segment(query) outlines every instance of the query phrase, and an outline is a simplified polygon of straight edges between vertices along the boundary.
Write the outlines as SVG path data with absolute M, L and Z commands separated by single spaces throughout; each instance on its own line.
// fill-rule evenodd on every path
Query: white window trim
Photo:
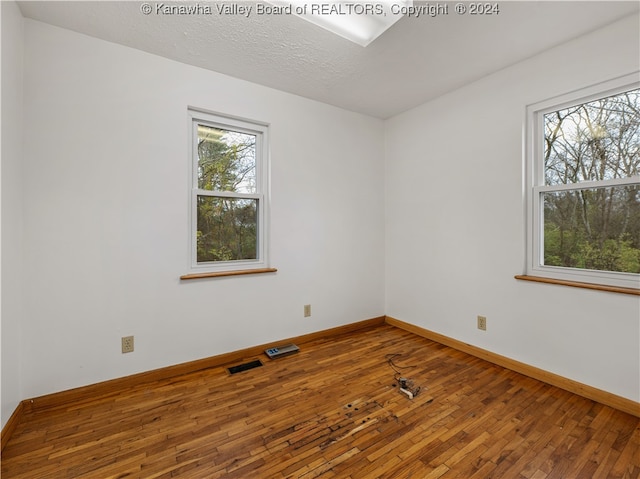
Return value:
M 190 215 L 189 226 L 189 274 L 217 273 L 235 271 L 256 270 L 269 268 L 269 215 L 270 211 L 269 164 L 269 124 L 190 107 L 188 108 L 189 155 L 190 167 L 189 184 L 190 197 L 189 202 Z M 200 195 L 258 199 L 258 209 L 257 258 L 253 260 L 243 260 L 197 263 L 197 197 Z M 197 173 L 198 168 L 197 147 L 198 136 L 196 124 L 200 123 L 218 128 L 256 135 L 256 193 L 249 194 L 230 192 L 217 192 L 213 195 L 211 191 L 199 189 Z
M 579 184 L 546 186 L 544 182 L 544 165 L 542 161 L 544 144 L 543 140 L 544 130 L 543 118 L 545 113 L 558 110 L 640 87 L 639 71 L 527 106 L 525 126 L 525 196 L 527 217 L 526 228 L 526 254 L 525 275 L 568 281 L 573 281 L 619 287 L 640 288 L 640 274 L 612 272 L 543 265 L 542 255 L 543 231 L 541 223 L 541 192 L 582 189 L 640 183 L 640 177 L 580 183 Z

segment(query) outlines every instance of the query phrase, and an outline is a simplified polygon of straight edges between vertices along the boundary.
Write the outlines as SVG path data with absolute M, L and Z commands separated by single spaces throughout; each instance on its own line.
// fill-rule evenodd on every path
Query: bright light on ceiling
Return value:
M 413 5 L 413 0 L 385 0 L 374 3 L 347 1 L 328 1 L 313 3 L 303 0 L 293 0 L 287 1 L 273 0 L 269 2 L 277 7 L 290 9 L 290 13 L 299 17 L 364 47 L 368 45 L 404 16 L 407 7 Z

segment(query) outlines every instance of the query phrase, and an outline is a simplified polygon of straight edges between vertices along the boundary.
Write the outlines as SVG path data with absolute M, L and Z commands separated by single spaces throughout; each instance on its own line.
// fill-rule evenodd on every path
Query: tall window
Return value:
M 192 271 L 221 271 L 260 268 L 267 266 L 267 179 L 267 129 L 266 125 L 189 110 L 192 133 L 192 197 L 191 201 Z
M 530 232 L 528 243 L 528 274 L 568 280 L 573 280 L 617 286 L 640 287 L 640 89 L 635 75 L 532 106 L 528 109 L 529 131 L 528 171 L 530 180 L 529 204 Z

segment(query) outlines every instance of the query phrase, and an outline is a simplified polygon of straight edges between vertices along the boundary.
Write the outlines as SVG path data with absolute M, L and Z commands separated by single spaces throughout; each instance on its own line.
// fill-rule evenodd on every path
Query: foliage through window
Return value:
M 197 269 L 226 270 L 262 267 L 266 265 L 266 237 L 267 165 L 266 144 L 267 128 L 263 125 L 191 111 L 193 178 L 192 201 L 192 245 L 193 257 L 192 266 Z
M 530 108 L 531 132 L 531 168 L 533 183 L 531 198 L 532 237 L 529 251 L 531 256 L 530 273 L 540 275 L 622 286 L 638 287 L 640 268 L 640 90 L 637 84 L 627 85 L 596 95 L 592 94 L 577 101 L 551 102 Z

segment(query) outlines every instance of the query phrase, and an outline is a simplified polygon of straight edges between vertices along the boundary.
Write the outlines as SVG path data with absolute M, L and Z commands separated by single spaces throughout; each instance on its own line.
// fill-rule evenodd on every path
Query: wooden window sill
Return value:
M 196 273 L 188 274 L 180 276 L 180 280 L 187 280 L 209 278 L 232 276 L 255 274 L 270 273 L 278 272 L 276 268 L 262 268 L 258 269 L 235 270 L 229 271 L 211 272 L 201 273 Z
M 520 275 L 516 275 L 514 279 L 523 280 L 544 283 L 589 289 L 601 291 L 612 292 L 626 294 L 636 295 L 640 296 L 640 288 L 632 288 L 611 286 L 599 284 L 554 279 L 536 276 Z

